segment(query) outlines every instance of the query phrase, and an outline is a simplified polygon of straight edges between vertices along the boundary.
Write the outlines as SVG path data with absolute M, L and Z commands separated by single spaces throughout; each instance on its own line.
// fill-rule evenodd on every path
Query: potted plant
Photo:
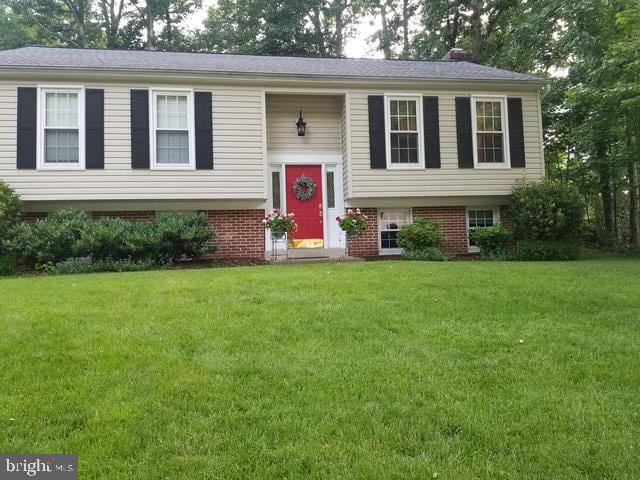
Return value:
M 276 209 L 272 211 L 263 219 L 263 223 L 266 229 L 270 230 L 271 236 L 277 239 L 283 238 L 287 234 L 293 232 L 297 229 L 297 225 L 294 219 L 295 214 L 291 213 L 287 214 Z
M 350 208 L 343 217 L 338 216 L 336 219 L 340 227 L 346 234 L 348 238 L 357 238 L 365 232 L 367 228 L 367 216 L 358 208 L 354 210 Z

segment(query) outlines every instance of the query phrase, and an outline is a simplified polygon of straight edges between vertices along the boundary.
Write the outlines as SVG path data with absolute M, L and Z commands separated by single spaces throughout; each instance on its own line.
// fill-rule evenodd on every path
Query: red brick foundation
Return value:
M 216 236 L 212 243 L 216 248 L 214 258 L 237 259 L 248 259 L 265 260 L 265 233 L 262 221 L 265 214 L 263 210 L 210 210 L 204 212 L 208 218 L 208 224 L 216 231 Z
M 130 221 L 141 222 L 149 222 L 154 219 L 156 215 L 156 211 L 132 211 L 134 212 L 126 211 L 101 211 L 99 212 L 91 212 L 91 218 L 94 220 L 98 220 L 101 218 L 120 218 L 124 220 Z
M 414 219 L 423 218 L 438 222 L 447 238 L 442 248 L 445 252 L 456 255 L 468 255 L 466 206 L 451 206 L 449 207 L 413 207 L 412 214 Z M 357 257 L 374 257 L 379 255 L 378 230 L 378 208 L 361 208 L 368 217 L 368 228 L 365 234 L 357 240 L 349 241 L 349 255 Z M 500 221 L 508 228 L 512 227 L 508 206 L 500 206 Z
M 441 249 L 445 252 L 458 255 L 464 255 L 468 253 L 467 230 L 466 207 L 413 207 L 413 218 L 423 218 L 435 221 L 439 223 L 443 232 L 447 239 Z
M 367 216 L 367 230 L 362 236 L 355 240 L 349 239 L 348 242 L 348 255 L 361 258 L 378 256 L 379 252 L 378 231 L 378 214 L 376 208 L 361 208 L 363 214 Z
M 510 211 L 510 207 L 508 206 L 500 206 L 499 212 L 500 218 L 500 223 L 508 229 L 511 230 L 513 226 Z

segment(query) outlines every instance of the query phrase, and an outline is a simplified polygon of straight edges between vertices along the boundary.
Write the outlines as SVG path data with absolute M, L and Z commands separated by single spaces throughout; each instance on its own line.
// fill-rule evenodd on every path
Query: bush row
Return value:
M 118 218 L 103 218 L 97 221 L 91 221 L 85 213 L 74 209 L 61 209 L 34 223 L 20 223 L 12 228 L 10 234 L 3 241 L 3 248 L 5 255 L 15 259 L 20 264 L 27 267 L 47 270 L 69 259 L 88 258 L 93 262 L 105 262 L 124 261 L 150 263 L 162 265 L 181 260 L 191 260 L 196 259 L 208 251 L 207 243 L 213 236 L 213 231 L 209 229 L 204 214 L 183 215 L 176 213 L 161 214 L 148 224 L 128 221 Z

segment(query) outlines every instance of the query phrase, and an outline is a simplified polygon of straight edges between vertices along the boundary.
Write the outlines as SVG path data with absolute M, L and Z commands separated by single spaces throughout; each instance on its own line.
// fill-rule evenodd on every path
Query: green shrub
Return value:
M 578 242 L 562 241 L 522 241 L 518 243 L 515 255 L 515 259 L 521 261 L 564 261 L 577 260 L 580 256 L 581 246 Z
M 541 183 L 522 183 L 515 188 L 513 193 L 511 214 L 513 223 L 513 232 L 516 240 L 540 241 L 550 241 L 567 240 L 575 243 L 581 238 L 584 219 L 584 203 L 578 191 L 571 187 L 551 182 Z
M 51 265 L 46 268 L 46 273 L 53 275 L 66 274 L 94 273 L 99 272 L 119 272 L 142 271 L 156 269 L 160 266 L 149 260 L 136 261 L 126 260 L 113 260 L 93 262 L 80 259 L 72 259 L 56 265 Z
M 132 250 L 136 251 L 136 256 L 144 247 L 137 248 L 140 242 L 134 231 L 139 228 L 137 224 L 118 218 L 103 218 L 95 222 L 91 223 L 83 233 L 78 243 L 78 251 L 84 255 L 89 256 L 95 261 L 116 260 L 128 259 L 134 256 Z
M 13 258 L 5 256 L 0 256 L 0 277 L 5 276 L 9 276 L 17 274 L 17 266 L 15 261 Z
M 182 215 L 178 213 L 166 213 L 158 216 L 149 226 L 151 243 L 150 248 L 153 253 L 154 262 L 163 263 L 168 263 L 180 260 L 189 260 L 196 259 L 210 251 L 207 242 L 213 238 L 213 233 L 207 224 L 206 215 L 200 213 L 188 215 Z
M 427 247 L 420 250 L 405 250 L 403 255 L 405 259 L 409 260 L 422 261 L 448 261 L 450 257 L 442 252 L 439 248 L 435 247 Z
M 411 224 L 405 226 L 398 232 L 397 241 L 398 246 L 402 248 L 407 252 L 413 252 L 424 251 L 431 248 L 437 248 L 447 239 L 442 232 L 438 223 L 434 221 L 418 218 Z
M 8 252 L 20 263 L 29 267 L 40 268 L 47 264 L 54 264 L 80 255 L 78 242 L 90 224 L 86 213 L 70 208 L 55 211 L 47 217 L 32 224 L 24 223 L 19 224 L 11 230 L 9 238 L 5 245 Z
M 21 223 L 12 229 L 9 240 L 5 242 L 7 253 L 18 260 L 20 264 L 37 269 L 52 269 L 62 262 L 88 256 L 94 264 L 118 261 L 145 262 L 160 265 L 180 260 L 194 260 L 208 251 L 207 242 L 213 237 L 213 233 L 208 227 L 205 214 L 182 215 L 175 213 L 160 215 L 152 222 L 147 224 L 127 221 L 117 218 L 104 218 L 92 223 L 85 213 L 70 209 L 62 209 L 33 224 Z
M 22 214 L 23 206 L 21 201 L 16 193 L 4 182 L 0 181 L 0 242 L 8 237 L 9 232 L 19 223 Z
M 509 252 L 509 246 L 512 239 L 512 233 L 501 224 L 497 224 L 490 227 L 474 229 L 471 233 L 471 237 L 474 242 L 480 249 L 482 257 L 498 259 L 507 257 Z

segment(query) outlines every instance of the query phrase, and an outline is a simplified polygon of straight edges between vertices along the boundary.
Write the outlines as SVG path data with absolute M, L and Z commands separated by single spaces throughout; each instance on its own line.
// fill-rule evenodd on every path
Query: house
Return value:
M 459 51 L 440 62 L 351 59 L 333 59 L 31 47 L 0 52 L 0 177 L 17 191 L 34 219 L 62 206 L 74 206 L 96 216 L 116 216 L 144 220 L 162 211 L 204 211 L 217 232 L 218 256 L 263 258 L 272 246 L 260 220 L 273 208 L 295 213 L 300 229 L 289 243 L 291 253 L 330 255 L 343 253 L 346 240 L 334 219 L 350 207 L 361 207 L 370 219 L 367 234 L 350 242 L 349 254 L 360 256 L 399 254 L 395 236 L 400 228 L 420 216 L 439 220 L 447 236 L 446 250 L 461 255 L 475 250 L 468 237 L 469 229 L 507 220 L 508 195 L 519 179 L 538 180 L 544 176 L 540 93 L 545 84 L 540 78 L 461 61 Z M 315 184 L 311 197 L 300 199 L 293 187 L 304 176 Z

